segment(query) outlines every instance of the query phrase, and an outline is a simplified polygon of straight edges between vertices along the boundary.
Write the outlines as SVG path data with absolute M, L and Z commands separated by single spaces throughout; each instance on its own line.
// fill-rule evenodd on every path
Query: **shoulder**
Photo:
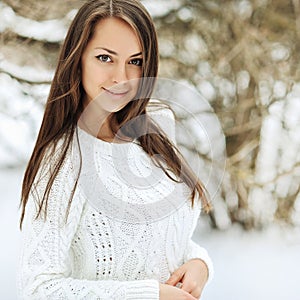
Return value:
M 156 99 L 151 99 L 146 109 L 147 114 L 151 117 L 151 118 L 164 132 L 172 141 L 174 144 L 176 139 L 175 134 L 175 115 L 173 111 L 170 106 Z
M 52 174 L 59 164 L 62 168 L 66 165 L 70 158 L 70 155 L 72 146 L 72 142 L 71 140 L 70 145 L 71 146 L 67 147 L 67 137 L 65 134 L 64 136 L 55 142 L 50 143 L 47 147 L 42 158 L 38 173 L 40 176 Z
M 146 110 L 148 114 L 152 117 L 160 116 L 162 117 L 169 118 L 173 120 L 175 120 L 175 115 L 173 111 L 169 105 L 160 101 L 161 100 L 155 99 L 151 99 L 148 104 Z
M 39 190 L 40 198 L 42 194 L 41 191 L 45 192 L 48 186 L 49 182 L 52 182 L 52 189 L 59 184 L 66 183 L 65 177 L 67 177 L 69 183 L 70 181 L 74 182 L 74 176 L 70 175 L 75 174 L 74 169 L 74 165 L 72 157 L 72 149 L 73 141 L 71 140 L 68 147 L 67 144 L 68 137 L 66 135 L 61 138 L 55 143 L 51 143 L 46 149 L 44 153 L 39 166 L 38 171 L 34 180 L 32 188 L 32 192 Z

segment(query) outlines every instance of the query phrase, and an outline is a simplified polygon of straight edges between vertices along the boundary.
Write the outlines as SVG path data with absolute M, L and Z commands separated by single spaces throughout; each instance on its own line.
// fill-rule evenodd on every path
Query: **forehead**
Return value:
M 88 48 L 104 47 L 114 51 L 120 54 L 128 54 L 129 56 L 135 53 L 138 53 L 142 51 L 140 42 L 138 37 L 136 33 L 133 29 L 128 23 L 123 20 L 118 18 L 113 17 L 111 18 L 106 18 L 99 21 L 95 26 L 93 35 L 91 39 L 88 44 Z

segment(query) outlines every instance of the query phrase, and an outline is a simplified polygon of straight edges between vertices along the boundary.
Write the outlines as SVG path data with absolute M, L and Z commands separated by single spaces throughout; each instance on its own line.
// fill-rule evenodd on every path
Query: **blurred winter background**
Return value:
M 221 129 L 210 109 L 199 109 L 200 103 L 194 100 L 193 114 L 205 124 L 205 134 L 198 129 L 188 114 L 179 114 L 178 119 L 200 143 L 193 144 L 180 130 L 177 134 L 178 143 L 190 161 L 200 156 L 204 169 L 213 169 L 209 188 L 213 195 L 214 212 L 210 215 L 201 217 L 194 238 L 208 249 L 215 264 L 215 279 L 205 290 L 203 299 L 210 300 L 299 300 L 300 256 L 300 51 L 300 0 L 294 0 L 197 0 L 145 0 L 144 3 L 154 18 L 158 30 L 161 56 L 160 76 L 182 82 L 202 95 L 214 110 L 219 120 Z M 16 300 L 15 275 L 17 271 L 17 256 L 20 244 L 18 227 L 20 188 L 23 173 L 36 137 L 59 49 L 69 24 L 83 0 L 45 0 L 41 1 L 25 0 L 0 0 L 0 187 L 1 191 L 0 214 L 1 253 L 0 262 L 0 299 Z M 213 157 L 206 144 L 208 135 L 213 149 Z M 181 98 L 183 104 L 192 100 Z

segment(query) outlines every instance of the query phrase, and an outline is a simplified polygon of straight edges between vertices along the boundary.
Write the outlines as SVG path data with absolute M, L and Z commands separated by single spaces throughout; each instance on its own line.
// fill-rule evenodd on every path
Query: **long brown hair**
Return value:
M 39 170 L 44 162 L 45 155 L 50 148 L 54 149 L 58 141 L 62 141 L 59 151 L 59 156 L 50 175 L 46 188 L 38 204 L 39 209 L 36 217 L 39 217 L 43 209 L 46 217 L 48 199 L 52 185 L 65 159 L 76 132 L 77 123 L 83 110 L 83 105 L 82 101 L 84 93 L 81 83 L 81 56 L 92 36 L 96 24 L 102 19 L 110 17 L 117 17 L 127 22 L 137 34 L 142 46 L 143 59 L 142 76 L 138 93 L 138 100 L 129 102 L 122 110 L 110 115 L 110 125 L 113 132 L 117 132 L 119 128 L 123 128 L 123 134 L 138 139 L 143 150 L 165 171 L 166 175 L 170 176 L 165 167 L 165 163 L 173 173 L 190 187 L 192 205 L 197 192 L 205 210 L 209 211 L 210 205 L 206 197 L 205 189 L 200 181 L 182 157 L 178 150 L 145 112 L 153 90 L 158 69 L 158 49 L 156 31 L 150 15 L 138 0 L 89 0 L 81 7 L 71 24 L 60 53 L 58 63 L 52 83 L 41 126 L 33 152 L 24 175 L 21 198 L 21 206 L 22 210 L 20 222 L 21 229 L 29 196 Z M 140 136 L 132 127 L 126 127 L 126 123 L 140 115 L 145 115 L 144 121 L 139 125 L 144 127 L 146 132 L 157 132 L 157 134 L 151 133 Z M 76 181 L 69 199 L 68 211 L 69 210 L 77 183 Z M 164 163 L 158 160 L 156 154 L 163 158 Z M 78 178 L 80 173 L 79 169 Z

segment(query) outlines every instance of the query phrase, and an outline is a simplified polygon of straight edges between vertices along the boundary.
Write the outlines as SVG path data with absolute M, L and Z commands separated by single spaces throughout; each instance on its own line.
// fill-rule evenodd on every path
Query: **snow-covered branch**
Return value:
M 1 58 L 1 52 L 0 55 L 0 72 L 5 73 L 19 81 L 24 82 L 35 84 L 49 84 L 52 80 L 54 72 L 55 71 L 42 70 L 38 70 L 35 68 L 28 66 L 20 66 L 12 63 L 7 60 L 5 60 L 3 56 Z
M 17 34 L 22 37 L 42 41 L 50 42 L 52 43 L 61 42 L 64 38 L 66 34 L 68 25 L 73 18 L 77 10 L 72 10 L 62 19 L 58 19 L 41 21 L 37 21 L 25 18 L 16 14 L 13 9 L 2 2 L 0 2 L 0 33 L 4 32 L 5 30 L 9 30 Z

